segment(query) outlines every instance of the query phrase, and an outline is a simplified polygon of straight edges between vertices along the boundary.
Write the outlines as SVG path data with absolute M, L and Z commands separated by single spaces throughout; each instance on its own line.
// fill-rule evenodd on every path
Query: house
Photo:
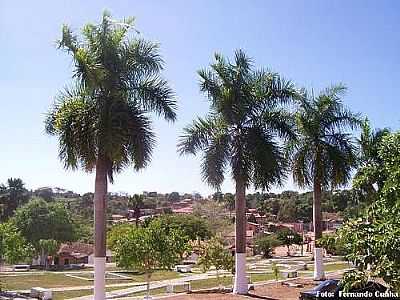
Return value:
M 323 212 L 322 215 L 322 222 L 323 230 L 332 231 L 334 231 L 342 226 L 343 222 L 343 218 L 337 213 L 333 213 Z
M 251 231 L 255 233 L 257 233 L 261 231 L 262 226 L 260 224 L 251 222 L 246 222 L 246 229 L 247 231 Z
M 54 265 L 61 266 L 69 265 L 74 264 L 93 264 L 94 260 L 94 249 L 93 245 L 84 243 L 76 242 L 66 243 L 61 244 L 59 249 L 57 253 L 54 258 Z M 111 262 L 112 254 L 110 250 L 106 250 L 106 262 Z

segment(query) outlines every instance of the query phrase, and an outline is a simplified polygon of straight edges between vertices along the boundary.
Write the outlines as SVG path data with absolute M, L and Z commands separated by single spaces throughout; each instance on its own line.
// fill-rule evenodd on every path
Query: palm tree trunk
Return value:
M 235 220 L 235 251 L 236 249 L 235 258 L 235 279 L 233 292 L 236 294 L 247 294 L 248 288 L 246 273 L 246 212 L 245 189 L 245 181 L 241 179 L 236 179 L 236 196 L 235 209 L 236 213 Z
M 95 229 L 94 264 L 94 300 L 105 300 L 105 274 L 106 252 L 106 206 L 107 184 L 107 165 L 105 160 L 99 157 L 96 164 L 95 192 L 94 195 L 94 225 Z
M 316 241 L 322 237 L 322 224 L 321 201 L 321 197 L 322 193 L 321 182 L 317 175 L 314 179 L 313 203 L 313 216 L 314 238 L 314 280 L 321 280 L 325 278 L 323 267 L 323 248 L 316 248 Z

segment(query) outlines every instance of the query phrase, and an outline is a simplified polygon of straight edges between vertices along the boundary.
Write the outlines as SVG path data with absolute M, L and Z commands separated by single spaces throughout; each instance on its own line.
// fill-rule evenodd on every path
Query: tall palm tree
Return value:
M 145 196 L 136 194 L 131 197 L 128 198 L 128 206 L 129 208 L 134 210 L 134 214 L 136 227 L 138 227 L 140 215 L 141 215 L 141 209 L 143 208 L 144 204 L 144 197 Z
M 203 178 L 209 185 L 218 190 L 225 178 L 225 171 L 229 168 L 236 185 L 236 246 L 236 260 L 234 292 L 240 294 L 248 293 L 245 269 L 246 234 L 246 211 L 245 192 L 247 187 L 253 184 L 255 188 L 267 189 L 274 184 L 281 184 L 286 170 L 286 162 L 279 143 L 278 137 L 287 138 L 293 135 L 290 114 L 280 105 L 290 102 L 297 94 L 292 83 L 281 78 L 278 74 L 263 70 L 253 70 L 252 62 L 243 51 L 237 50 L 233 63 L 218 54 L 215 55 L 215 62 L 211 64 L 211 68 L 198 71 L 201 91 L 207 95 L 210 102 L 210 113 L 204 118 L 197 118 L 192 124 L 185 128 L 178 145 L 178 151 L 182 154 L 195 154 L 199 152 L 203 152 L 201 171 Z
M 15 210 L 20 206 L 28 201 L 29 194 L 22 179 L 18 178 L 8 178 L 7 181 L 7 186 L 3 185 L 0 186 L 0 202 L 4 209 L 2 216 L 6 219 L 12 216 Z
M 150 162 L 155 140 L 149 113 L 154 112 L 170 122 L 176 119 L 176 104 L 172 91 L 165 80 L 159 77 L 160 72 L 163 68 L 163 61 L 160 56 L 158 45 L 135 37 L 128 38 L 133 25 L 133 18 L 118 21 L 112 20 L 110 14 L 105 12 L 100 24 L 88 24 L 84 26 L 81 37 L 76 36 L 66 24 L 62 29 L 62 38 L 57 45 L 73 58 L 73 84 L 61 92 L 49 112 L 46 121 L 46 130 L 48 134 L 57 136 L 59 141 L 59 157 L 64 163 L 65 168 L 70 169 L 81 168 L 87 172 L 96 171 L 94 199 L 95 253 L 95 300 L 105 298 L 105 285 L 106 224 L 105 219 L 107 187 L 108 181 L 113 182 L 114 174 L 131 165 L 136 170 L 146 167 Z
M 378 153 L 380 148 L 381 143 L 384 137 L 390 133 L 390 129 L 386 128 L 373 130 L 368 119 L 366 117 L 361 126 L 361 133 L 358 142 L 360 150 L 359 157 L 359 167 L 355 176 L 356 185 L 360 185 L 361 190 L 370 198 L 374 198 L 376 194 L 383 186 L 386 179 L 383 170 L 383 162 Z M 358 183 L 362 182 L 362 184 Z
M 288 149 L 291 156 L 291 164 L 294 180 L 300 187 L 313 187 L 313 226 L 316 240 L 322 237 L 321 208 L 321 200 L 322 190 L 326 188 L 333 188 L 346 184 L 351 176 L 351 171 L 356 163 L 356 147 L 353 142 L 353 137 L 345 130 L 354 129 L 360 125 L 360 119 L 358 114 L 354 114 L 343 106 L 341 98 L 346 93 L 346 88 L 340 84 L 326 89 L 317 96 L 309 95 L 305 93 L 300 102 L 296 117 L 297 138 L 288 143 Z M 315 248 L 314 263 L 315 261 L 314 278 L 318 280 L 324 277 L 322 261 L 322 249 Z

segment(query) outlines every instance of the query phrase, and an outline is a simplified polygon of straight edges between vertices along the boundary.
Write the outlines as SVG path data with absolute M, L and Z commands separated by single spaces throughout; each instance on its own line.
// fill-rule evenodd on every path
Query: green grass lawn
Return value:
M 255 274 L 249 274 L 251 282 L 253 283 L 256 282 L 260 282 L 264 281 L 271 280 L 275 279 L 272 273 L 260 273 Z M 278 280 L 283 278 L 281 276 L 279 273 Z
M 324 271 L 336 271 L 346 269 L 351 267 L 351 265 L 349 263 L 345 262 L 339 262 L 335 263 L 329 264 L 324 264 Z M 314 270 L 314 265 L 312 264 L 307 264 L 307 269 L 311 271 Z
M 90 282 L 83 280 L 72 278 L 65 275 L 61 273 L 51 273 L 47 272 L 43 275 L 29 275 L 7 276 L 0 276 L 0 280 L 4 289 L 7 290 L 22 290 L 29 289 L 32 287 L 42 287 L 47 288 L 58 287 L 62 287 L 81 286 L 90 285 Z
M 36 275 L 38 274 L 12 276 L 6 275 L 0 276 L 0 280 L 5 290 L 24 290 L 29 289 L 32 287 L 37 287 L 52 288 L 61 287 L 84 286 L 89 286 L 93 284 L 93 280 L 87 280 L 69 277 L 63 273 L 57 272 L 44 272 L 44 275 Z M 143 282 L 146 280 L 144 274 L 124 273 L 123 274 L 132 278 L 130 279 L 110 279 L 106 280 L 106 284 L 127 283 L 125 284 Z M 180 277 L 179 273 L 172 271 L 155 271 L 151 277 L 151 281 L 155 281 L 167 279 L 171 279 Z M 76 274 L 75 275 L 87 278 L 92 278 L 93 274 L 89 273 Z

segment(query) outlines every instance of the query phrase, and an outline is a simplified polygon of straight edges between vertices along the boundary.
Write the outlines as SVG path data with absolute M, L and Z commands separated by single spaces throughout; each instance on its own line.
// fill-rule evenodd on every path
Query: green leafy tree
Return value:
M 277 239 L 281 241 L 282 245 L 285 245 L 287 248 L 287 255 L 290 256 L 290 246 L 294 244 L 300 245 L 303 241 L 302 237 L 296 232 L 288 228 L 284 228 L 279 230 L 276 232 Z
M 225 193 L 223 197 L 223 201 L 225 205 L 225 206 L 229 211 L 229 215 L 231 219 L 232 214 L 232 210 L 233 212 L 235 208 L 235 196 L 231 193 Z
M 10 222 L 0 223 L 0 266 L 5 262 L 11 264 L 15 264 L 19 262 L 25 261 L 31 258 L 33 253 L 33 248 L 25 239 L 14 224 Z
M 163 227 L 159 221 L 155 220 L 150 223 L 148 227 L 126 227 L 121 231 L 119 236 L 113 244 L 112 250 L 114 251 L 117 264 L 122 267 L 133 270 L 144 272 L 146 276 L 147 286 L 147 295 L 149 296 L 151 274 L 156 270 L 163 269 L 170 269 L 180 262 L 183 255 L 188 249 L 188 239 L 182 231 Z
M 272 253 L 274 249 L 274 248 L 282 244 L 282 242 L 274 235 L 262 235 L 255 240 L 255 248 L 257 252 L 262 254 L 263 258 L 268 258 L 272 257 Z
M 200 265 L 204 273 L 212 268 L 210 267 L 214 267 L 216 271 L 217 281 L 220 286 L 220 271 L 225 270 L 233 272 L 234 264 L 234 258 L 229 250 L 225 248 L 222 242 L 218 238 L 214 237 L 208 241 L 209 242 L 204 243 L 201 249 L 201 253 L 198 260 L 198 265 Z
M 357 161 L 356 149 L 351 134 L 345 130 L 357 128 L 361 122 L 358 114 L 354 114 L 344 106 L 341 100 L 347 88 L 339 84 L 326 89 L 316 96 L 305 93 L 300 101 L 296 115 L 297 139 L 292 140 L 288 145 L 293 173 L 294 181 L 301 187 L 313 187 L 313 226 L 316 240 L 322 237 L 322 224 L 321 199 L 323 189 L 334 188 L 346 184 L 351 177 L 351 172 Z M 323 270 L 318 268 L 323 265 L 318 260 L 322 258 L 316 256 L 315 280 L 324 277 Z
M 180 196 L 178 192 L 173 192 L 169 194 L 168 197 L 168 201 L 175 202 L 180 200 Z
M 328 254 L 336 255 L 340 255 L 342 256 L 346 254 L 343 243 L 341 241 L 338 237 L 336 233 L 334 234 L 330 233 L 332 234 L 324 234 L 321 238 L 316 241 L 318 247 L 321 247 L 325 249 Z
M 282 108 L 281 104 L 287 103 L 298 95 L 292 83 L 283 79 L 278 74 L 263 70 L 254 70 L 251 61 L 242 50 L 237 50 L 233 63 L 219 54 L 215 54 L 215 62 L 211 64 L 210 69 L 204 69 L 199 71 L 201 91 L 207 95 L 210 102 L 210 112 L 207 117 L 194 120 L 192 124 L 185 128 L 178 145 L 178 149 L 181 154 L 195 154 L 199 152 L 203 152 L 201 172 L 204 180 L 218 191 L 225 177 L 225 172 L 229 168 L 236 185 L 236 256 L 242 259 L 246 247 L 246 188 L 252 184 L 257 188 L 267 189 L 276 184 L 281 184 L 285 176 L 286 161 L 278 140 L 279 137 L 288 138 L 292 136 L 291 118 L 289 113 Z M 237 287 L 237 282 L 246 282 L 245 270 L 241 267 L 236 269 L 234 293 L 247 293 L 247 286 Z
M 133 210 L 134 210 L 134 214 L 136 226 L 140 225 L 139 224 L 139 219 L 141 215 L 141 209 L 144 208 L 144 197 L 145 196 L 136 194 L 131 197 L 128 198 L 128 207 Z
M 177 229 L 183 232 L 185 236 L 186 236 L 192 241 L 209 239 L 212 235 L 210 226 L 207 221 L 203 218 L 197 216 L 189 215 L 177 215 L 171 214 L 173 215 L 166 215 L 158 217 L 157 219 L 163 227 L 173 229 Z
M 12 221 L 29 243 L 30 242 L 34 246 L 38 253 L 40 253 L 39 240 L 55 240 L 59 242 L 72 241 L 76 240 L 75 228 L 76 228 L 71 215 L 62 203 L 49 203 L 42 199 L 33 199 L 23 206 L 18 208 Z
M 110 248 L 111 249 L 112 249 L 117 246 L 116 245 L 121 236 L 125 235 L 132 229 L 132 225 L 129 223 L 121 223 L 119 224 L 113 225 L 107 234 L 107 244 Z
M 149 113 L 154 112 L 169 121 L 176 120 L 176 104 L 172 91 L 165 80 L 160 77 L 163 66 L 158 44 L 146 41 L 129 35 L 132 31 L 134 18 L 130 18 L 119 21 L 113 20 L 109 12 L 104 12 L 100 24 L 88 24 L 84 26 L 80 38 L 65 24 L 62 29 L 62 37 L 58 43 L 59 47 L 72 57 L 74 66 L 73 77 L 73 84 L 59 94 L 46 119 L 46 133 L 59 137 L 59 157 L 64 163 L 65 168 L 72 169 L 82 168 L 84 171 L 96 171 L 94 194 L 95 218 L 95 258 L 104 258 L 106 253 L 106 199 L 108 182 L 113 182 L 114 175 L 130 165 L 136 170 L 144 168 L 149 164 L 155 141 Z M 94 291 L 96 300 L 105 298 L 105 274 L 94 279 L 103 287 Z
M 356 284 L 362 282 L 361 278 L 381 278 L 393 289 L 400 293 L 400 257 L 399 253 L 400 245 L 400 221 L 399 217 L 400 213 L 400 133 L 389 134 L 384 137 L 379 148 L 378 153 L 379 157 L 382 161 L 382 166 L 375 166 L 382 169 L 380 171 L 384 176 L 384 182 L 376 197 L 377 200 L 371 204 L 362 216 L 350 220 L 343 225 L 339 231 L 339 237 L 347 252 L 347 259 L 352 262 L 357 266 L 357 270 L 346 278 L 345 282 L 347 285 Z
M 297 209 L 297 206 L 295 200 L 285 199 L 280 202 L 280 208 L 278 213 L 277 218 L 279 221 L 288 222 L 292 222 L 296 221 L 299 216 Z
M 41 263 L 46 269 L 48 268 L 49 264 L 48 256 L 54 256 L 57 252 L 59 248 L 59 244 L 56 240 L 50 239 L 43 239 L 39 240 L 38 245 L 40 251 Z

